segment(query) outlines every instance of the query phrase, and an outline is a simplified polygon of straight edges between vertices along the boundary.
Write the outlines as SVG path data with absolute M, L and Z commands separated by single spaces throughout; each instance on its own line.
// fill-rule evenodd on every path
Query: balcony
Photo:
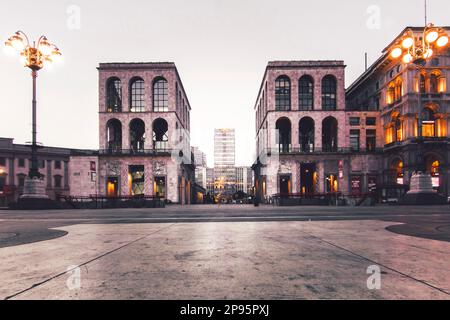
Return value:
M 339 154 L 369 154 L 382 153 L 383 148 L 374 148 L 370 150 L 363 148 L 356 150 L 350 147 L 340 148 L 327 148 L 329 147 L 321 148 L 316 148 L 312 149 L 308 148 L 307 149 L 300 147 L 291 147 L 289 148 L 269 148 L 263 149 L 261 153 L 273 154 L 288 155 L 316 155 Z
M 99 155 L 116 156 L 164 156 L 171 155 L 172 151 L 172 149 L 125 149 L 112 148 L 108 149 L 100 149 L 99 151 Z

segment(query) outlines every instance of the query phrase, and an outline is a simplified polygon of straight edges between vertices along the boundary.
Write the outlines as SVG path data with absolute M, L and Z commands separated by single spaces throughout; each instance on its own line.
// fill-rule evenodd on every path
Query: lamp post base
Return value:
M 51 200 L 45 191 L 45 185 L 44 181 L 36 177 L 32 178 L 26 177 L 24 185 L 24 192 L 19 198 L 15 209 L 30 210 L 39 210 L 52 209 L 57 208 L 55 201 Z
M 433 189 L 431 175 L 427 173 L 421 172 L 420 171 L 413 174 L 411 178 L 410 186 L 410 190 L 406 194 L 402 200 L 400 204 L 409 205 L 440 205 L 446 203 L 446 198 L 439 194 Z

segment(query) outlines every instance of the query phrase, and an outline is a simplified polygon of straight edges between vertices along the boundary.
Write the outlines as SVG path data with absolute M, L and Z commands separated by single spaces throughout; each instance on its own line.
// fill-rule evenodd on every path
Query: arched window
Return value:
M 395 141 L 399 142 L 402 141 L 403 141 L 403 120 L 399 117 L 398 116 L 395 120 L 394 124 L 395 132 Z
M 402 185 L 404 182 L 404 164 L 402 160 L 398 158 L 393 160 L 391 165 L 392 179 L 393 179 L 395 183 L 400 184 Z
M 337 82 L 335 77 L 331 75 L 326 75 L 322 80 L 322 110 L 332 111 L 336 110 L 337 106 L 336 100 L 337 86 Z
M 116 119 L 110 119 L 107 123 L 106 127 L 107 129 L 106 137 L 107 139 L 107 148 L 108 152 L 120 152 L 122 149 L 122 126 L 120 121 Z
M 387 89 L 386 98 L 386 104 L 389 105 L 393 103 L 394 103 L 395 99 L 395 87 L 393 83 L 390 83 Z
M 402 78 L 398 78 L 395 83 L 395 92 L 394 97 L 395 101 L 400 101 L 403 95 L 403 83 L 401 79 Z
M 313 79 L 311 76 L 305 75 L 300 78 L 299 83 L 299 110 L 303 110 L 305 111 L 314 109 L 314 84 Z
M 314 133 L 315 127 L 314 120 L 309 117 L 305 117 L 300 120 L 299 125 L 299 135 L 300 151 L 303 152 L 313 152 L 314 150 Z
M 435 129 L 436 125 L 435 126 L 436 122 L 435 112 L 431 109 L 427 107 L 423 109 L 421 116 L 422 124 L 422 136 L 425 137 L 433 137 L 437 134 Z
M 433 154 L 429 154 L 424 157 L 425 159 L 425 168 L 428 173 L 430 173 L 432 180 L 432 184 L 433 188 L 439 188 L 441 183 L 440 174 L 441 174 L 440 169 L 441 163 L 437 157 Z
M 279 76 L 275 81 L 275 102 L 276 110 L 279 111 L 287 111 L 291 110 L 291 84 L 290 79 L 286 76 Z
M 129 129 L 130 131 L 130 148 L 132 152 L 137 152 L 144 151 L 145 135 L 145 123 L 140 119 L 133 119 L 130 123 Z
M 430 76 L 430 93 L 431 93 L 435 94 L 444 92 L 445 80 L 439 71 L 433 71 Z
M 122 90 L 121 83 L 120 79 L 114 77 L 107 80 L 106 100 L 107 106 L 106 105 L 107 112 L 121 112 L 122 110 Z
M 419 92 L 422 93 L 426 93 L 426 78 L 425 74 L 420 74 L 419 79 Z
M 135 78 L 131 80 L 130 85 L 130 111 L 133 112 L 141 112 L 145 111 L 145 95 L 144 80 L 140 78 Z
M 164 112 L 168 111 L 168 83 L 166 79 L 162 78 L 158 78 L 154 81 L 153 86 L 153 110 L 157 112 Z
M 291 123 L 289 119 L 287 118 L 281 118 L 277 120 L 276 125 L 276 138 L 277 148 L 279 153 L 289 153 L 291 148 Z
M 160 119 L 156 119 L 153 123 L 153 148 L 157 150 L 168 150 L 168 124 L 165 119 L 158 118 Z
M 337 120 L 333 117 L 328 117 L 323 120 L 322 125 L 322 151 L 327 152 L 336 152 L 338 147 L 337 138 L 338 128 L 338 124 Z

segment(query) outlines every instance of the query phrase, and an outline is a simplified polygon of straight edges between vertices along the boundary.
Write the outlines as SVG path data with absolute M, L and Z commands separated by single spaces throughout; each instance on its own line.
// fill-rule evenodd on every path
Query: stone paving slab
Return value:
M 384 229 L 393 222 L 363 220 L 357 221 L 285 222 L 225 222 L 158 224 L 83 224 L 57 228 L 69 232 L 66 236 L 56 239 L 0 249 L 0 297 L 4 298 L 13 295 L 15 299 L 449 299 L 450 273 L 448 258 L 450 254 L 450 243 L 395 234 Z M 366 267 L 379 263 L 382 271 L 380 290 L 368 290 Z M 67 283 L 71 276 L 64 273 L 69 265 L 81 265 L 81 289 L 68 290 Z M 31 288 L 34 284 L 46 281 L 38 286 Z

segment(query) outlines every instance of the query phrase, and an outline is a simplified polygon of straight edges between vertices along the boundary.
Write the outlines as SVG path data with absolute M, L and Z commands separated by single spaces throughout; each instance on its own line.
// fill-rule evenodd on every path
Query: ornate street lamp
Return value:
M 38 71 L 48 64 L 61 60 L 62 56 L 61 53 L 57 47 L 49 42 L 45 36 L 41 36 L 36 43 L 31 44 L 26 34 L 22 31 L 18 31 L 5 42 L 6 50 L 9 52 L 15 52 L 19 53 L 21 63 L 32 70 L 33 95 L 32 106 L 32 139 L 31 152 L 32 150 L 31 166 L 29 172 L 29 178 L 39 178 L 40 174 L 38 169 L 37 156 L 36 125 L 36 85 L 37 71 Z
M 423 33 L 419 34 L 415 34 L 412 29 L 407 29 L 403 35 L 394 46 L 390 53 L 391 57 L 395 59 L 402 57 L 403 63 L 414 66 L 419 72 L 423 70 L 428 60 L 432 58 L 438 50 L 441 50 L 447 48 L 449 43 L 449 37 L 443 28 L 437 27 L 430 23 L 424 29 Z M 420 87 L 418 90 L 418 138 L 422 139 L 422 125 L 421 98 Z
M 36 137 L 36 84 L 37 72 L 51 63 L 60 61 L 62 57 L 60 50 L 53 44 L 51 44 L 45 36 L 41 36 L 37 42 L 30 43 L 29 39 L 25 33 L 21 31 L 18 31 L 5 42 L 6 51 L 12 53 L 18 53 L 20 56 L 20 60 L 23 66 L 31 69 L 33 93 L 32 104 L 32 133 L 31 156 L 31 164 L 28 175 L 29 179 L 24 188 L 24 193 L 28 192 L 33 193 L 32 190 L 26 190 L 28 186 L 35 191 L 37 182 L 41 177 L 38 167 L 37 154 L 38 147 Z M 34 187 L 29 185 L 33 183 L 33 182 L 29 182 L 34 180 Z
M 394 45 L 390 53 L 391 58 L 396 59 L 401 59 L 404 64 L 415 67 L 419 75 L 418 79 L 420 79 L 420 74 L 428 62 L 438 51 L 448 48 L 449 42 L 449 37 L 447 33 L 443 28 L 437 27 L 430 23 L 425 25 L 424 32 L 416 33 L 411 29 L 407 29 L 403 35 Z M 411 176 L 410 190 L 405 198 L 405 200 L 412 204 L 435 203 L 440 200 L 433 194 L 434 192 L 431 181 L 431 175 L 426 173 L 425 162 L 422 147 L 423 143 L 422 126 L 422 108 L 420 87 L 419 83 L 417 90 L 418 104 L 417 127 L 418 143 L 415 173 Z

